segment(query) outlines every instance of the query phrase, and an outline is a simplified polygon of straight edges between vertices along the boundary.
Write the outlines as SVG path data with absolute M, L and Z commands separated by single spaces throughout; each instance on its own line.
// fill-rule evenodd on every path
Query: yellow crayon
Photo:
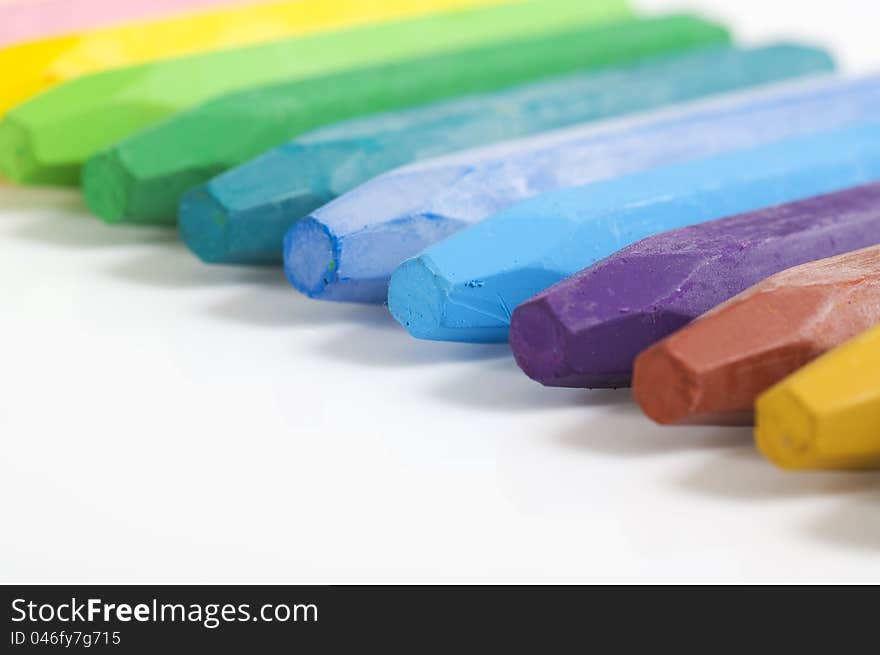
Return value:
M 787 469 L 880 469 L 880 327 L 875 327 L 816 360 L 784 380 L 758 398 L 756 408 L 756 437 L 758 448 L 776 464 Z
M 321 31 L 363 25 L 383 20 L 416 16 L 438 11 L 508 3 L 512 0 L 288 0 L 288 1 L 199 12 L 160 20 L 101 29 L 10 46 L 0 51 L 0 117 L 12 107 L 46 89 L 77 76 L 112 68 L 202 52 L 242 46 Z

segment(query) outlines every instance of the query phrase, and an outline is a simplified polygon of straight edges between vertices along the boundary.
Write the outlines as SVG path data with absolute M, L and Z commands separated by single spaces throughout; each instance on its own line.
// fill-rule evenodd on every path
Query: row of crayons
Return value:
M 178 225 L 183 242 L 206 263 L 282 265 L 294 287 L 314 299 L 387 304 L 392 314 L 416 338 L 467 342 L 509 342 L 524 373 L 547 386 L 597 388 L 633 386 L 635 400 L 659 424 L 756 424 L 757 445 L 772 461 L 786 468 L 871 468 L 880 466 L 880 107 L 880 77 L 840 78 L 825 50 L 793 43 L 739 48 L 722 25 L 690 14 L 636 18 L 624 0 L 375 0 L 302 0 L 236 6 L 16 43 L 7 30 L 0 56 L 0 172 L 19 184 L 81 185 L 88 207 L 109 223 Z M 149 3 L 130 2 L 117 15 L 132 18 Z M 195 10 L 209 2 L 169 1 L 160 4 Z

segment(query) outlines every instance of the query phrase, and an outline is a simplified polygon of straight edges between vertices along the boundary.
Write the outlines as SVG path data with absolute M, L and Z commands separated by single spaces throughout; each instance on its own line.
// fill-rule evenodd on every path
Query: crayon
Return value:
M 432 10 L 490 3 L 476 0 L 288 0 L 283 2 L 216 9 L 137 24 L 111 27 L 19 44 L 0 50 L 0 68 L 4 73 L 0 80 L 0 117 L 10 108 L 45 90 L 69 79 L 103 70 L 191 54 L 237 47 L 332 29 L 367 24 L 379 20 L 423 14 Z
M 785 469 L 875 469 L 880 467 L 880 352 L 880 327 L 875 327 L 821 357 L 784 380 L 759 397 L 756 404 L 756 441 L 759 448 L 772 462 Z
M 392 276 L 388 298 L 389 310 L 415 337 L 438 340 L 488 342 L 506 340 L 512 311 L 528 298 L 623 247 L 651 234 L 862 184 L 880 178 L 880 123 L 866 122 L 842 128 L 650 170 L 599 183 L 553 192 L 522 202 L 425 250 L 421 255 L 402 264 Z
M 633 395 L 646 414 L 660 424 L 696 424 L 751 425 L 754 419 L 753 407 L 758 396 L 817 357 L 880 323 L 880 246 L 871 247 L 795 266 L 766 278 L 638 355 L 633 380 Z M 831 214 L 854 212 L 854 224 L 874 230 L 873 242 L 880 242 L 880 234 L 873 223 L 880 221 L 880 184 L 865 190 L 865 198 L 846 199 L 848 206 L 829 206 Z M 795 237 L 791 246 L 798 251 L 804 244 Z
M 99 216 L 111 222 L 175 223 L 181 194 L 216 175 L 308 130 L 352 117 L 408 107 L 467 93 L 501 88 L 547 75 L 598 67 L 727 40 L 727 32 L 715 25 L 685 15 L 600 26 L 591 25 L 539 37 L 522 37 L 490 45 L 377 66 L 225 96 L 141 132 L 105 150 L 87 163 L 83 173 L 83 188 L 88 205 Z
M 172 114 L 227 93 L 415 57 L 432 55 L 530 34 L 543 35 L 579 25 L 595 23 L 618 16 L 626 7 L 622 0 L 582 3 L 569 0 L 536 0 L 512 4 L 459 10 L 290 38 L 257 45 L 152 62 L 91 74 L 63 83 L 10 110 L 0 124 L 0 171 L 15 182 L 75 185 L 79 180 L 81 166 L 89 156 L 142 128 Z
M 469 96 L 408 110 L 352 120 L 308 133 L 214 179 L 183 196 L 179 212 L 180 234 L 187 245 L 204 261 L 214 263 L 281 264 L 283 235 L 296 221 L 344 193 L 393 168 L 459 150 L 700 97 L 789 78 L 831 71 L 834 63 L 822 50 L 790 45 L 775 45 L 746 50 L 725 46 L 707 48 L 599 72 L 581 73 L 525 85 L 506 91 Z M 697 75 L 695 71 L 713 70 L 712 77 Z
M 176 13 L 193 12 L 220 6 L 232 6 L 253 3 L 255 0 L 127 0 L 123 2 L 115 0 L 33 0 L 29 2 L 0 3 L 0 46 L 49 37 L 115 24 L 146 20 Z
M 679 334 L 652 346 L 699 316 L 769 276 L 790 267 L 880 243 L 880 185 L 869 185 L 651 235 L 614 253 L 526 301 L 513 312 L 509 339 L 517 362 L 527 375 L 547 386 L 594 387 L 629 387 L 636 356 L 656 383 L 641 396 L 648 399 L 670 379 L 668 344 L 692 343 Z M 677 403 L 666 402 L 667 397 L 686 391 L 701 397 L 696 380 L 692 386 L 665 387 L 661 405 L 652 404 L 652 418 L 664 411 L 665 422 L 674 422 L 686 405 L 683 398 Z M 718 388 L 722 396 L 706 402 L 734 402 L 735 388 Z M 718 346 L 719 351 L 742 337 L 741 330 L 733 329 L 730 334 L 734 341 Z M 727 352 L 726 359 L 736 371 L 736 353 Z M 596 232 L 594 239 L 597 244 L 609 238 Z M 699 417 L 699 403 L 687 416 Z M 750 408 L 756 394 L 745 405 Z
M 676 163 L 838 127 L 860 120 L 873 120 L 880 108 L 880 77 L 854 81 L 833 81 L 748 93 L 648 116 L 571 129 L 417 163 L 382 175 L 321 208 L 292 227 L 285 239 L 285 270 L 294 287 L 312 297 L 330 300 L 380 303 L 386 301 L 389 279 L 396 266 L 443 238 L 478 222 L 521 199 L 560 187 L 577 186 L 672 163 Z

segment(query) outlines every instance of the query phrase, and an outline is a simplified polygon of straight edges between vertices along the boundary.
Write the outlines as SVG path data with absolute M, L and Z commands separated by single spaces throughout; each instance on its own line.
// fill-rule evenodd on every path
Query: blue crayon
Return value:
M 824 193 L 880 179 L 880 123 L 866 122 L 858 125 L 676 165 L 667 166 L 608 181 L 550 193 L 522 202 L 424 251 L 398 268 L 391 279 L 388 301 L 390 311 L 414 336 L 427 339 L 472 342 L 498 342 L 507 340 L 512 309 L 535 294 L 635 241 L 656 233 Z
M 195 254 L 208 263 L 281 264 L 283 235 L 297 221 L 324 204 L 380 174 L 409 163 L 473 147 L 739 89 L 834 70 L 833 60 L 823 50 L 793 45 L 776 45 L 748 50 L 723 45 L 598 72 L 580 73 L 516 87 L 507 91 L 474 95 L 409 110 L 353 120 L 311 132 L 217 177 L 185 195 L 180 205 L 179 222 L 182 239 Z
M 382 175 L 321 208 L 293 227 L 286 237 L 285 266 L 289 278 L 299 290 L 319 299 L 380 303 L 386 299 L 388 280 L 395 267 L 424 248 L 525 198 L 556 189 L 578 186 L 655 167 L 765 144 L 875 118 L 880 110 L 880 75 L 860 80 L 834 80 L 738 94 L 652 115 L 571 128 L 417 163 Z

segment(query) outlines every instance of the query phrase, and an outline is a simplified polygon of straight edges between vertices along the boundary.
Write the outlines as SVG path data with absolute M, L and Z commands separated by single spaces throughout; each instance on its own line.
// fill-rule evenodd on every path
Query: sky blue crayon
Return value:
M 296 288 L 315 298 L 378 303 L 386 300 L 388 280 L 395 267 L 424 248 L 525 198 L 556 189 L 577 186 L 655 167 L 765 144 L 876 117 L 880 108 L 880 75 L 855 81 L 841 80 L 783 86 L 779 89 L 750 91 L 650 115 L 576 127 L 420 162 L 379 176 L 321 208 L 289 230 L 285 243 L 285 269 Z
M 825 193 L 880 179 L 880 123 L 866 122 L 857 125 L 675 165 L 666 166 L 604 182 L 548 193 L 522 202 L 430 248 L 397 268 L 390 282 L 388 302 L 392 314 L 414 336 L 427 339 L 472 342 L 499 342 L 507 339 L 512 310 L 533 295 L 626 246 L 652 234 Z
M 468 96 L 415 109 L 348 121 L 304 135 L 208 182 L 184 196 L 178 213 L 182 239 L 202 260 L 211 263 L 282 264 L 282 240 L 288 228 L 315 209 L 376 176 L 401 165 L 460 150 L 586 122 L 805 75 L 830 72 L 835 67 L 829 54 L 819 49 L 784 44 L 746 50 L 728 46 L 717 46 L 599 72 L 581 73 L 516 87 L 507 91 Z

